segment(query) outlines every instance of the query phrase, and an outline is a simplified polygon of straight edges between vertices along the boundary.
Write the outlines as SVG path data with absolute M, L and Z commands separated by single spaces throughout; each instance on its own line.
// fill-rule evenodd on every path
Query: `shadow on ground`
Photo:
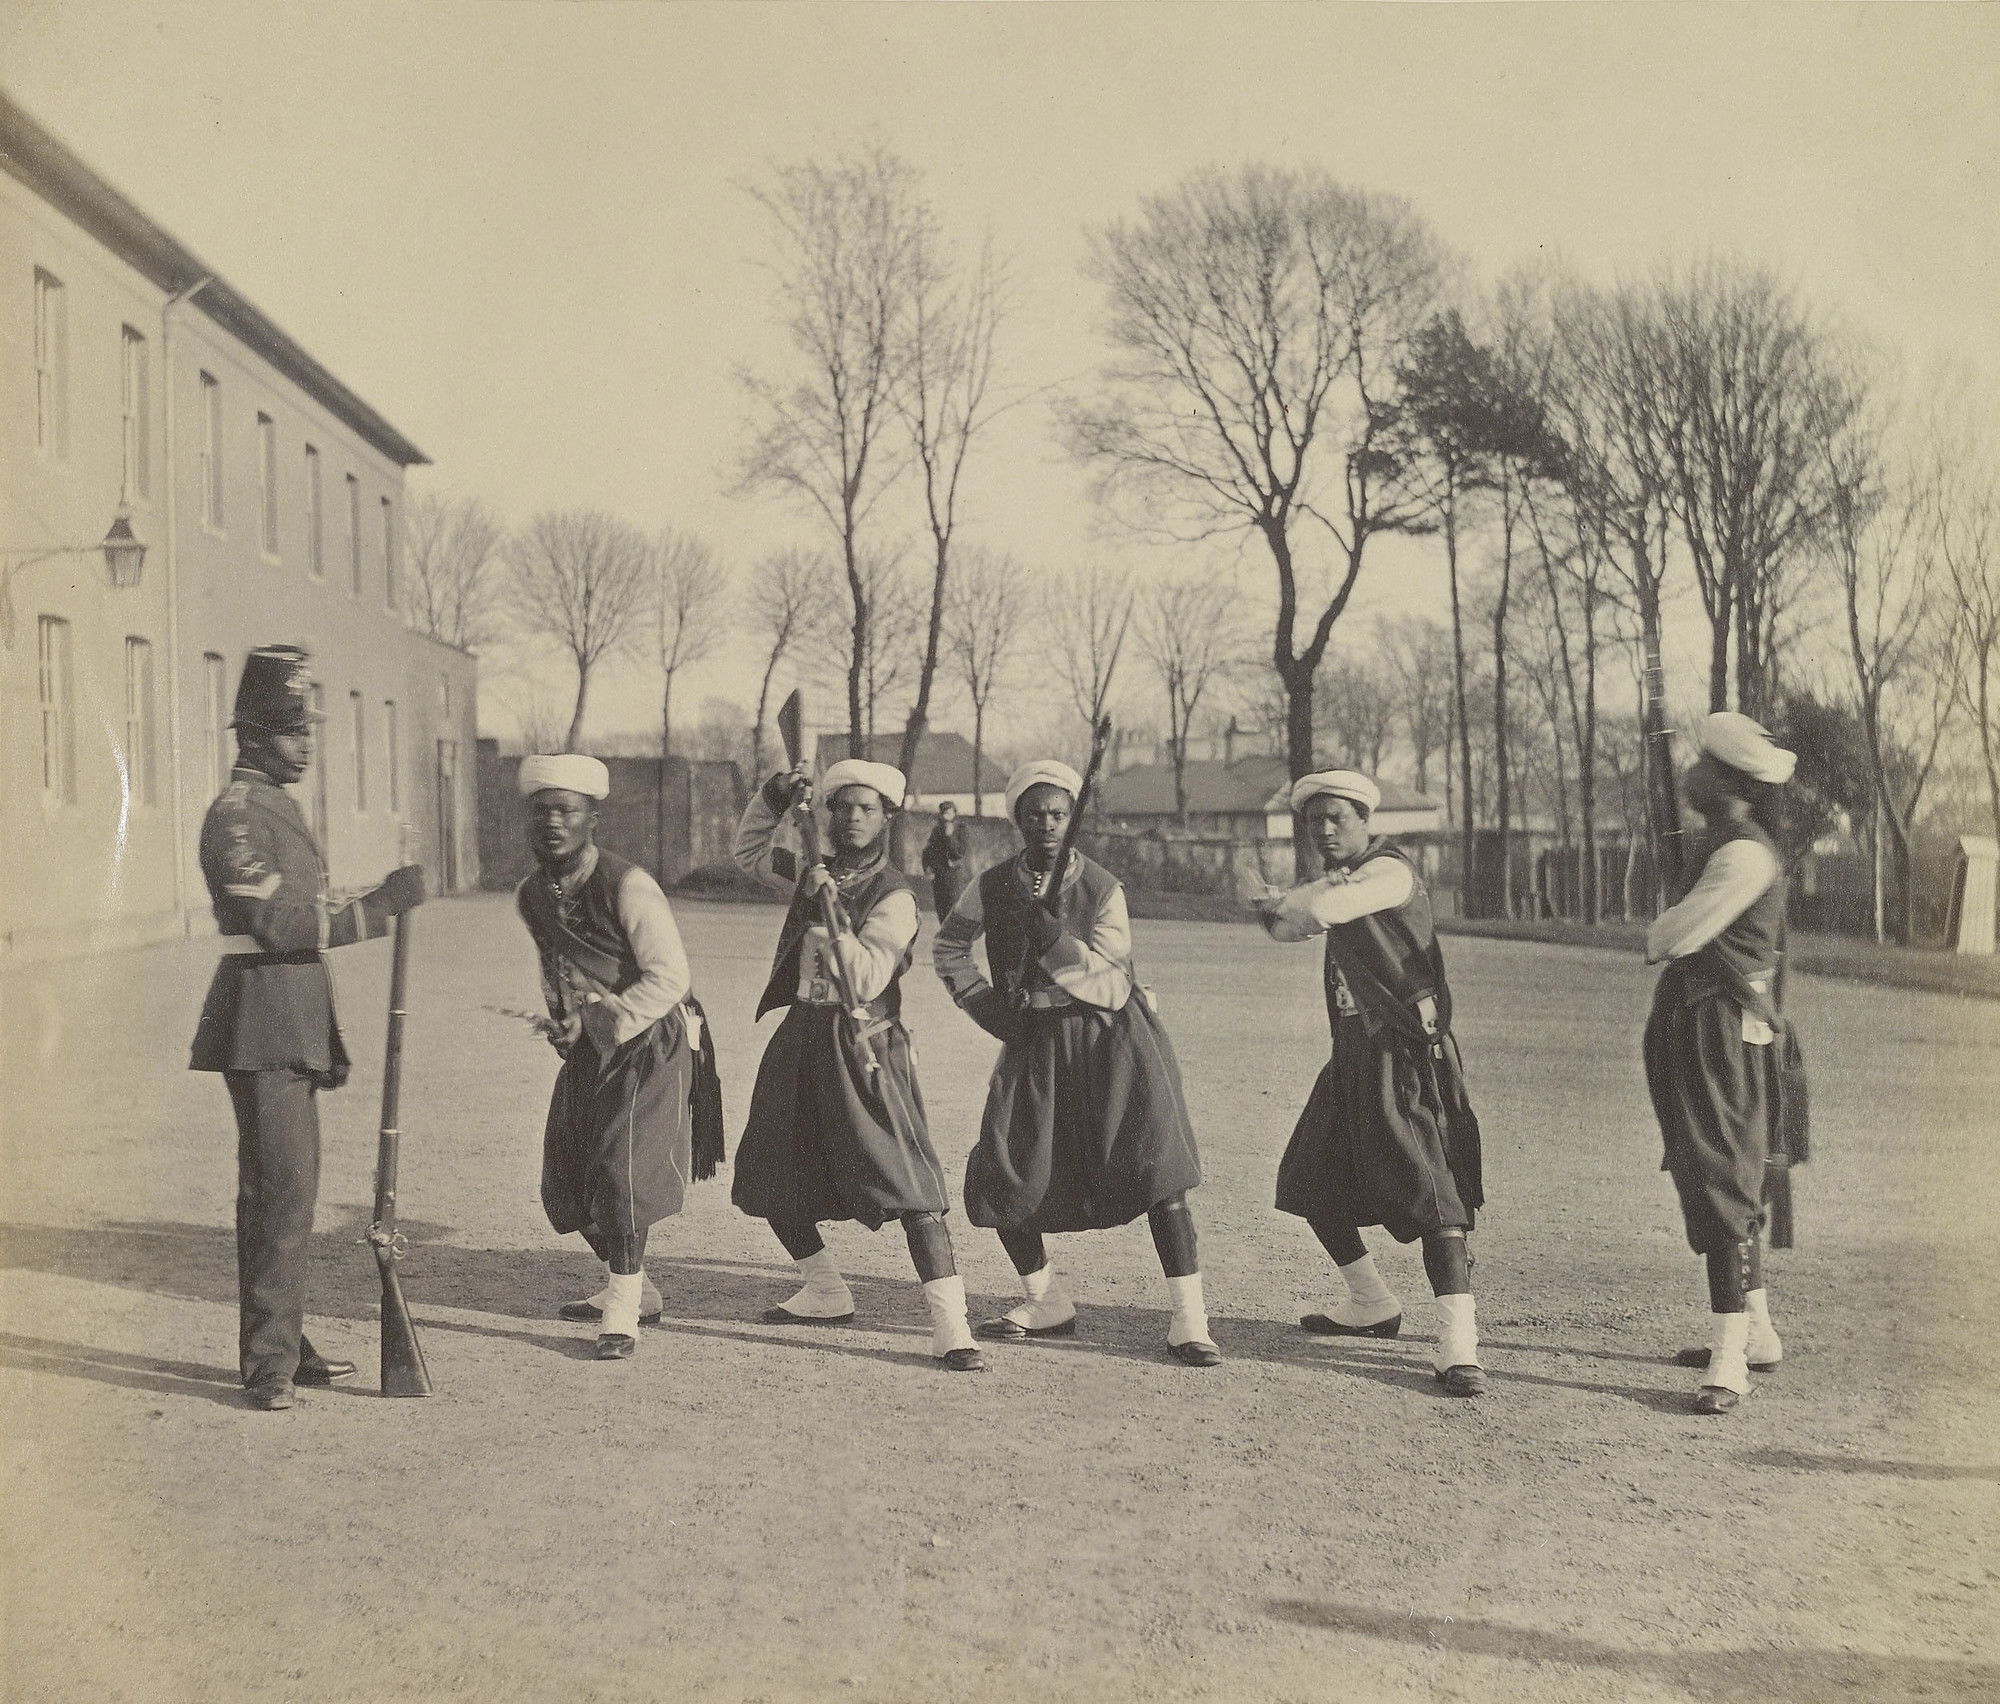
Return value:
M 1272 1616 L 1311 1628 L 1426 1646 L 1436 1652 L 1615 1673 L 1669 1685 L 1714 1704 L 1818 1704 L 1830 1698 L 1850 1697 L 1880 1704 L 1904 1700 L 1990 1700 L 2000 1691 L 2000 1666 L 1951 1658 L 1903 1657 L 1798 1648 L 1659 1652 L 1625 1649 L 1556 1632 L 1476 1619 L 1429 1617 L 1349 1605 L 1278 1599 L 1268 1605 Z

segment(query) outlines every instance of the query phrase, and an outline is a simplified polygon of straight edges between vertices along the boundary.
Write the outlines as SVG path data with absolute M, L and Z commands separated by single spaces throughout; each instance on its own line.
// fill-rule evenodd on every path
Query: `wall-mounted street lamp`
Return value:
M 121 504 L 105 537 L 100 542 L 15 549 L 0 547 L 0 643 L 11 650 L 15 636 L 15 620 L 11 588 L 15 574 L 48 559 L 101 552 L 108 582 L 115 589 L 130 589 L 140 583 L 147 546 L 135 536 L 130 523 L 129 511 Z

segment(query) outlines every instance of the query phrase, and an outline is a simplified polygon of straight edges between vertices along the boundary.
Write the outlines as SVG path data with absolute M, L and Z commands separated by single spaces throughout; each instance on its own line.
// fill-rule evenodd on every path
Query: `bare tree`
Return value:
M 539 513 L 507 541 L 508 597 L 516 624 L 526 636 L 565 652 L 577 672 L 577 686 L 564 749 L 575 750 L 580 742 L 592 679 L 600 666 L 628 652 L 639 638 L 652 587 L 652 551 L 645 537 L 629 524 L 600 511 L 580 509 Z
M 688 745 L 688 755 L 698 761 L 735 762 L 740 768 L 748 762 L 750 785 L 755 786 L 756 764 L 752 752 L 752 732 L 747 711 L 738 701 L 723 696 L 709 695 L 702 699 Z
M 1375 647 L 1386 671 L 1394 709 L 1411 756 L 1411 780 L 1418 793 L 1429 792 L 1431 756 L 1444 750 L 1451 729 L 1454 655 L 1449 632 L 1432 618 L 1407 614 L 1394 619 L 1377 619 Z
M 1671 476 L 1675 519 L 1688 547 L 1710 628 L 1709 706 L 1713 711 L 1730 707 L 1732 645 L 1736 707 L 1756 716 L 1770 711 L 1777 686 L 1776 642 L 1798 582 L 1786 572 L 1804 565 L 1825 517 L 1826 491 L 1814 445 L 1826 430 L 1813 422 L 1850 416 L 1860 404 L 1829 365 L 1826 337 L 1802 307 L 1766 271 L 1713 260 L 1662 276 L 1649 293 L 1664 355 L 1656 421 Z
M 753 571 L 744 603 L 750 626 L 763 644 L 764 657 L 748 749 L 752 782 L 763 776 L 764 731 L 768 724 L 770 692 L 779 667 L 786 658 L 818 647 L 834 613 L 828 591 L 833 566 L 818 554 L 786 549 L 761 558 Z
M 2000 839 L 2000 458 L 1984 425 L 1942 409 L 1931 425 L 1929 454 L 1933 469 L 1933 540 L 1952 596 L 1952 642 L 1958 661 L 1961 700 L 1972 719 L 1986 781 L 1995 837 Z
M 825 523 L 833 538 L 849 591 L 850 631 L 846 677 L 850 740 L 865 734 L 863 693 L 870 643 L 863 526 L 898 470 L 892 427 L 915 264 L 931 220 L 918 195 L 916 172 L 898 156 L 879 146 L 857 155 L 778 168 L 769 183 L 749 189 L 776 226 L 780 255 L 774 269 L 781 320 L 793 348 L 793 372 L 781 379 L 740 372 L 756 418 L 755 438 L 742 463 L 742 486 L 773 488 L 791 495 Z
M 693 535 L 667 527 L 652 544 L 653 587 L 651 593 L 657 640 L 657 654 L 662 676 L 660 756 L 672 755 L 672 706 L 674 686 L 680 672 L 707 659 L 727 635 L 728 575 L 705 542 Z
M 1317 748 L 1320 757 L 1350 765 L 1372 775 L 1379 775 L 1393 737 L 1397 714 L 1395 690 L 1388 666 L 1376 657 L 1335 645 L 1324 660 L 1316 687 L 1317 723 L 1321 733 Z
M 1035 614 L 1035 596 L 1024 569 L 1010 556 L 976 549 L 965 552 L 951 587 L 943 631 L 948 654 L 955 663 L 972 708 L 974 816 L 983 816 L 983 762 L 987 711 L 994 698 L 1008 687 L 1020 644 Z
M 1134 590 L 1128 573 L 1094 562 L 1051 576 L 1045 584 L 1042 611 L 1051 662 L 1087 731 L 1107 713 L 1115 689 L 1118 664 L 1134 609 Z
M 1244 637 L 1239 618 L 1240 603 L 1232 577 L 1204 564 L 1152 580 L 1136 601 L 1132 635 L 1162 692 L 1167 713 L 1167 745 L 1173 777 L 1177 818 L 1183 828 L 1188 824 L 1186 777 L 1188 738 L 1197 709 L 1213 686 L 1240 660 Z
M 1072 449 L 1099 472 L 1100 490 L 1114 502 L 1127 493 L 1146 505 L 1143 529 L 1191 539 L 1248 531 L 1267 546 L 1278 592 L 1270 657 L 1287 695 L 1286 756 L 1294 776 L 1313 762 L 1313 678 L 1353 590 L 1371 538 L 1420 523 L 1389 440 L 1397 363 L 1434 306 L 1447 269 L 1442 246 L 1407 201 L 1350 190 L 1319 171 L 1247 166 L 1230 175 L 1199 172 L 1165 195 L 1146 198 L 1137 219 L 1118 221 L 1094 233 L 1087 271 L 1108 291 L 1113 358 L 1100 373 L 1101 399 L 1065 410 Z M 1331 544 L 1333 561 L 1323 567 L 1302 546 L 1307 527 Z
M 496 637 L 502 591 L 496 569 L 505 529 L 477 498 L 453 499 L 421 490 L 407 495 L 404 510 L 404 608 L 411 625 L 419 632 L 462 649 L 474 649 Z
M 995 340 L 1007 307 L 1004 276 L 988 244 L 969 268 L 960 265 L 928 221 L 916 247 L 900 365 L 903 378 L 894 395 L 907 428 L 931 543 L 931 580 L 915 697 L 903 734 L 899 767 L 912 774 L 928 722 L 950 596 L 949 581 L 964 471 L 974 440 L 1007 404 L 994 398 Z

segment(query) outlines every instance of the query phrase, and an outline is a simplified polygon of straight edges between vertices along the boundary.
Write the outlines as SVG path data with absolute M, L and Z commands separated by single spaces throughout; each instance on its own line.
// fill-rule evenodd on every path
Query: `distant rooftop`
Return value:
M 913 771 L 907 778 L 913 792 L 923 797 L 982 793 L 1003 795 L 1007 774 L 982 753 L 979 762 L 980 785 L 975 787 L 973 753 L 970 742 L 955 731 L 929 731 L 922 737 Z M 875 735 L 861 754 L 868 761 L 897 765 L 900 757 L 902 738 L 901 732 Z M 821 733 L 816 746 L 817 766 L 821 771 L 849 755 L 850 740 L 846 733 Z
M 204 261 L 153 220 L 44 127 L 6 93 L 0 89 L 0 167 L 50 203 L 170 295 L 208 279 L 191 304 L 263 358 L 384 455 L 404 467 L 429 464 L 429 458 Z
M 1284 808 L 1291 778 L 1284 758 L 1252 755 L 1228 764 L 1220 760 L 1190 760 L 1184 768 L 1189 813 L 1257 815 Z M 1102 810 L 1108 815 L 1122 817 L 1171 816 L 1176 812 L 1172 764 L 1163 762 L 1134 766 L 1111 777 L 1102 784 Z M 1382 812 L 1440 810 L 1439 802 L 1393 781 L 1379 780 Z

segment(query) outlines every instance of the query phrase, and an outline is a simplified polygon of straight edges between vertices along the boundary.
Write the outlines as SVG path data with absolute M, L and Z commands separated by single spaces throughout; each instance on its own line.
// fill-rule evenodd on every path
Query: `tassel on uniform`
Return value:
M 693 1057 L 690 1091 L 691 1137 L 691 1173 L 695 1182 L 707 1181 L 715 1175 L 726 1158 L 724 1121 L 719 1076 L 716 1065 L 712 1033 L 699 1002 L 691 992 L 684 1001 L 686 1009 L 684 1020 Z

